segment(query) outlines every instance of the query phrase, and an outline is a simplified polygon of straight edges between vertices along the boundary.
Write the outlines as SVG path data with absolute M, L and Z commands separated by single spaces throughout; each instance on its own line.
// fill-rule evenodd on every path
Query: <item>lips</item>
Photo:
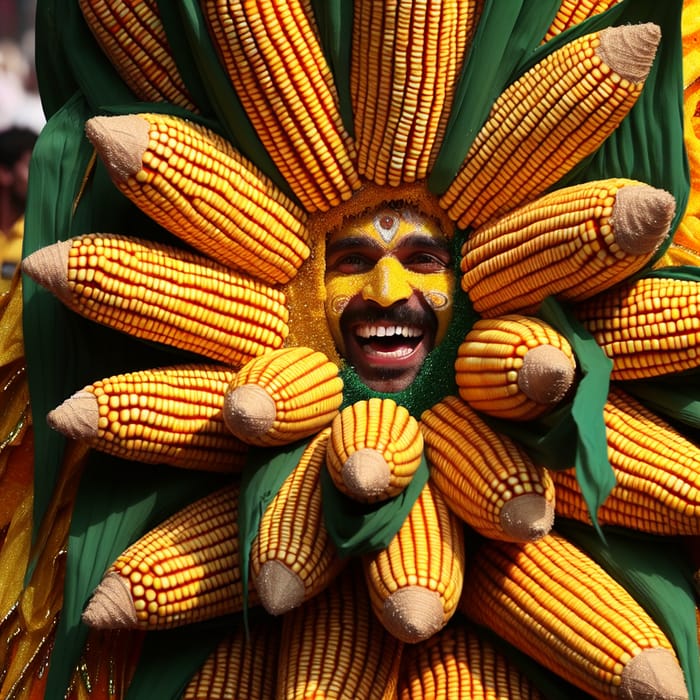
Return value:
M 382 363 L 382 361 L 394 363 L 401 360 L 410 358 L 423 338 L 424 334 L 423 330 L 416 326 L 400 325 L 365 324 L 355 328 L 354 332 L 357 344 L 362 348 L 370 364 Z

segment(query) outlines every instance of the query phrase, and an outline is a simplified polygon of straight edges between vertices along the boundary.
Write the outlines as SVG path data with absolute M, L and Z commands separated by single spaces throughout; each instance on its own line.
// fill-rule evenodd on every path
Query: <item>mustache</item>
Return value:
M 341 324 L 349 326 L 366 323 L 387 323 L 393 325 L 402 325 L 422 327 L 428 330 L 436 328 L 437 324 L 437 319 L 434 312 L 430 308 L 420 309 L 402 305 L 385 308 L 370 306 L 359 308 L 348 307 L 342 315 Z

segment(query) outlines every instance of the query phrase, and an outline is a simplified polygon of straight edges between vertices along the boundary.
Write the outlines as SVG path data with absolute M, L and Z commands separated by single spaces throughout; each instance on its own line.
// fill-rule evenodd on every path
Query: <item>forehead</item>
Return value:
M 330 236 L 329 244 L 338 243 L 346 239 L 360 240 L 364 239 L 388 249 L 396 247 L 410 235 L 414 241 L 416 236 L 433 240 L 442 244 L 446 244 L 446 239 L 436 222 L 432 219 L 409 207 L 397 207 L 387 206 L 379 208 L 350 220 L 345 223 Z

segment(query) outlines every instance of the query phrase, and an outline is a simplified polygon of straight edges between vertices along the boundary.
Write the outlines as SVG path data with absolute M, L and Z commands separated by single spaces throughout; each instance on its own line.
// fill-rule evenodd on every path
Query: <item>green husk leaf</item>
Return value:
M 260 141 L 255 130 L 239 100 L 218 57 L 216 50 L 208 33 L 207 23 L 198 0 L 176 0 L 172 3 L 179 11 L 184 34 L 189 44 L 193 61 L 196 66 L 213 109 L 225 130 L 226 136 L 237 149 L 259 167 L 282 191 L 291 196 L 289 187 Z
M 350 75 L 353 17 L 353 8 L 352 3 L 345 0 L 311 0 L 322 46 L 334 77 L 334 83 L 338 94 L 340 114 L 349 135 L 354 135 L 353 111 L 351 102 L 350 83 Z
M 635 179 L 670 192 L 676 198 L 676 212 L 670 231 L 675 230 L 686 208 L 690 187 L 689 168 L 683 140 L 683 86 L 681 19 L 683 3 L 677 0 L 661 3 L 651 0 L 624 0 L 605 13 L 575 28 L 575 32 L 565 34 L 560 40 L 605 26 L 652 22 L 660 25 L 662 37 L 654 63 L 638 101 L 620 125 L 595 153 L 583 161 L 553 187 L 557 189 L 575 183 L 611 177 L 625 177 Z M 671 235 L 656 253 L 654 259 L 661 257 L 671 243 Z
M 76 666 L 89 629 L 80 620 L 85 604 L 110 564 L 134 541 L 188 503 L 214 490 L 222 483 L 221 476 L 128 462 L 94 452 L 82 478 L 70 524 L 63 607 L 57 631 L 47 683 L 47 697 L 63 697 L 68 687 L 72 671 Z
M 341 556 L 357 556 L 386 548 L 401 527 L 427 482 L 429 477 L 429 470 L 425 456 L 422 456 L 420 465 L 408 486 L 397 496 L 386 501 L 375 504 L 363 504 L 350 498 L 337 490 L 326 468 L 321 472 L 322 502 L 326 527 Z
M 585 551 L 625 588 L 656 622 L 673 645 L 683 670 L 690 698 L 700 698 L 700 653 L 698 642 L 695 595 L 692 583 L 691 567 L 680 543 L 667 537 L 651 537 L 629 531 L 605 529 L 605 542 L 589 527 L 583 524 L 566 521 L 558 524 L 557 529 Z
M 674 423 L 680 423 L 696 430 L 700 429 L 700 374 L 696 371 L 689 373 L 683 373 L 657 379 L 640 381 L 632 381 L 624 383 L 624 389 L 639 400 L 651 410 Z
M 471 48 L 457 86 L 454 102 L 443 142 L 434 166 L 428 180 L 429 189 L 436 194 L 444 192 L 452 182 L 479 130 L 485 121 L 493 103 L 498 96 L 513 79 L 513 72 L 531 53 L 539 45 L 559 8 L 560 2 L 549 0 L 512 0 L 505 2 L 486 0 Z

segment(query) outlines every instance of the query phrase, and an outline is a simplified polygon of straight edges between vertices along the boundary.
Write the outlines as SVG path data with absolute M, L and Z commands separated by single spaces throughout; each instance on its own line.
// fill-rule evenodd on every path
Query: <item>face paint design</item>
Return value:
M 326 313 L 331 332 L 341 354 L 356 370 L 361 380 L 370 388 L 385 393 L 401 392 L 414 380 L 426 355 L 443 339 L 451 320 L 454 279 L 448 242 L 434 221 L 409 208 L 382 208 L 351 221 L 329 237 L 326 258 Z

